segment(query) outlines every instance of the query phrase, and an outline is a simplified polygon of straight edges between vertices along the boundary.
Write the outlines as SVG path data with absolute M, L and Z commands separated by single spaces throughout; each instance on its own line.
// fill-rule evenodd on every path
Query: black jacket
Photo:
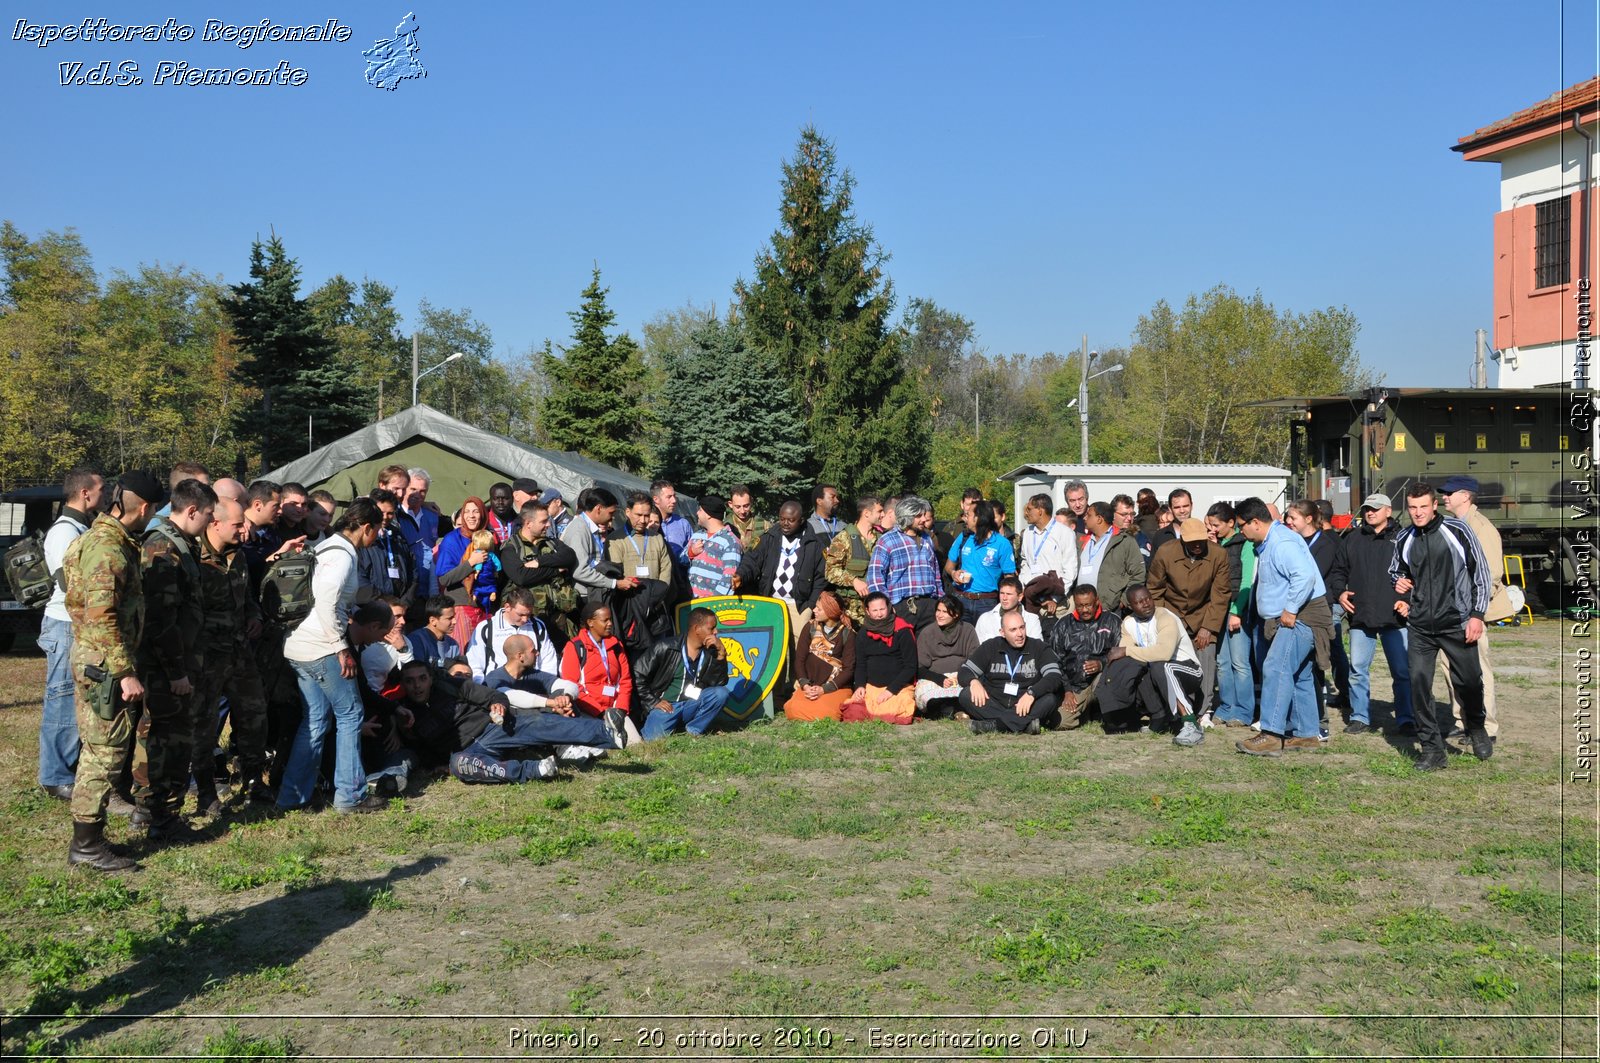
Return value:
M 450 754 L 467 748 L 491 725 L 490 708 L 497 704 L 509 710 L 509 703 L 504 694 L 471 680 L 453 680 L 435 670 L 432 691 L 427 705 L 419 706 L 408 701 L 404 703 L 415 715 L 414 729 L 410 744 L 427 760 L 434 763 L 446 761 Z
M 1465 523 L 1440 511 L 1428 525 L 1407 527 L 1396 538 L 1395 554 L 1389 572 L 1393 579 L 1411 578 L 1409 626 L 1431 634 L 1454 634 L 1462 630 L 1469 619 L 1481 620 L 1489 604 L 1491 584 L 1486 559 L 1478 540 Z
M 1085 674 L 1084 665 L 1089 659 L 1098 660 L 1103 667 L 1109 650 L 1119 644 L 1121 635 L 1121 618 L 1117 612 L 1102 608 L 1099 615 L 1087 620 L 1078 620 L 1075 610 L 1067 610 L 1060 615 L 1050 634 L 1048 645 L 1060 662 L 1063 680 L 1068 691 L 1080 692 L 1091 685 L 1094 678 Z
M 858 689 L 870 685 L 884 688 L 893 694 L 914 683 L 917 671 L 917 652 L 915 629 L 903 619 L 894 618 L 892 640 L 887 640 L 862 628 L 855 634 L 855 684 Z
M 1306 541 L 1313 558 L 1317 565 L 1326 587 L 1329 583 L 1330 575 L 1334 567 L 1341 561 L 1344 550 L 1342 538 L 1335 532 L 1329 529 L 1325 529 Z M 1325 597 L 1331 609 L 1337 602 L 1337 596 L 1330 591 Z
M 410 545 L 396 532 L 391 531 L 372 545 L 357 552 L 358 603 L 374 600 L 384 595 L 393 595 L 409 606 L 414 602 L 417 583 L 414 570 L 415 563 Z M 399 574 L 395 577 L 389 577 L 391 563 Z
M 681 689 L 684 673 L 683 640 L 668 638 L 654 642 L 631 662 L 635 701 L 641 711 L 648 712 L 658 702 Z M 727 661 L 709 648 L 703 648 L 695 665 L 693 684 L 703 689 L 727 685 L 729 681 Z
M 1404 626 L 1405 622 L 1394 609 L 1395 603 L 1405 597 L 1395 593 L 1389 569 L 1394 557 L 1394 544 L 1400 530 L 1399 524 L 1391 518 L 1382 533 L 1376 533 L 1369 525 L 1359 525 L 1342 537 L 1342 548 L 1331 569 L 1324 577 L 1331 604 L 1347 589 L 1353 593 L 1354 612 L 1349 616 L 1350 626 L 1368 631 Z
M 813 607 L 822 590 L 826 589 L 823 552 L 828 544 L 805 527 L 798 532 L 799 546 L 795 556 L 792 596 L 796 609 L 802 612 Z M 785 536 L 775 524 L 763 536 L 755 549 L 743 555 L 738 571 L 741 592 L 772 596 Z

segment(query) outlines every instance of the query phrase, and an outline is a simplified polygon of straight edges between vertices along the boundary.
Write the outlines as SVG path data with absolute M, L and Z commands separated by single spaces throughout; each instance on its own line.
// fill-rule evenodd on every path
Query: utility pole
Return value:
M 1088 402 L 1089 350 L 1087 336 L 1083 335 L 1081 349 L 1082 365 L 1079 398 L 1080 442 L 1080 463 L 1085 465 L 1089 464 L 1089 442 L 1088 437 L 1089 429 Z
M 412 369 L 413 389 L 412 406 L 416 405 L 416 389 L 419 376 L 419 335 L 414 332 L 412 344 Z

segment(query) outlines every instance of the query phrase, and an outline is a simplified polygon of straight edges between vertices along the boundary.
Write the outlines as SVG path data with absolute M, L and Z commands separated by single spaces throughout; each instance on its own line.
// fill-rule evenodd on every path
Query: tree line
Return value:
M 108 468 L 163 467 L 183 457 L 244 476 L 272 468 L 410 405 L 413 336 L 426 369 L 458 351 L 464 356 L 420 382 L 419 399 L 479 427 L 641 473 L 666 475 L 694 494 L 744 482 L 767 503 L 824 480 L 845 491 L 920 492 L 947 507 L 967 485 L 994 491 L 997 476 L 1022 463 L 1079 460 L 1077 399 L 1082 366 L 1075 354 L 997 354 L 983 349 L 974 322 L 925 298 L 912 298 L 898 314 L 888 255 L 853 209 L 854 180 L 828 139 L 808 125 L 784 167 L 778 224 L 723 310 L 690 306 L 660 312 L 634 336 L 618 329 L 598 265 L 578 297 L 568 342 L 545 341 L 517 355 L 496 354 L 491 330 L 469 310 L 435 307 L 424 297 L 408 323 L 387 284 L 337 274 L 302 296 L 301 268 L 276 232 L 252 242 L 247 281 L 230 285 L 179 266 L 144 265 L 101 282 L 81 238 L 71 228 L 30 238 L 8 221 L 0 225 L 0 346 L 9 361 L 0 379 L 0 486 L 53 481 L 79 461 Z M 1370 382 L 1354 349 L 1358 323 L 1344 307 L 1293 313 L 1220 285 L 1174 308 L 1163 300 L 1137 320 L 1129 345 L 1104 352 L 1094 368 L 1124 367 L 1090 383 L 1094 462 L 1284 462 L 1289 438 L 1282 416 L 1248 405 L 1276 394 L 1346 391 Z

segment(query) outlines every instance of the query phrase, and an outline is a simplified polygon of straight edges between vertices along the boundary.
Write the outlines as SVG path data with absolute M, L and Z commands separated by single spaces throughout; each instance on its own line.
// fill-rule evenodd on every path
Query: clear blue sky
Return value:
M 7 111 L 8 159 L 0 172 L 0 212 L 31 234 L 75 225 L 103 274 L 144 262 L 180 263 L 231 282 L 246 278 L 250 240 L 274 227 L 300 262 L 309 288 L 338 272 L 395 286 L 409 321 L 419 298 L 472 312 L 492 329 L 498 350 L 516 352 L 571 332 L 565 313 L 576 305 L 592 262 L 601 267 L 621 325 L 637 331 L 660 310 L 695 303 L 724 305 L 776 223 L 781 164 L 808 120 L 836 142 L 840 159 L 858 178 L 858 213 L 893 257 L 889 267 L 901 303 L 922 295 L 975 320 L 984 346 L 999 353 L 1073 350 L 1086 332 L 1094 347 L 1126 344 L 1139 313 L 1223 282 L 1245 293 L 1259 288 L 1280 310 L 1346 305 L 1360 318 L 1362 359 L 1399 386 L 1465 383 L 1475 328 L 1491 326 L 1491 215 L 1498 208 L 1498 165 L 1466 163 L 1448 149 L 1459 137 L 1597 72 L 1595 2 L 428 4 L 426 1 L 245 4 L 6 3 L 0 85 Z M 17 18 L 50 24 L 121 12 L 123 21 L 318 23 L 336 17 L 355 31 L 350 43 L 56 43 L 46 48 L 12 38 Z M 388 35 L 414 2 L 426 79 L 404 82 L 394 93 L 368 87 L 360 50 Z M 283 58 L 309 71 L 303 87 L 173 87 L 151 83 L 161 60 L 206 67 L 271 66 Z M 58 62 L 132 60 L 147 81 L 138 87 L 59 87 Z

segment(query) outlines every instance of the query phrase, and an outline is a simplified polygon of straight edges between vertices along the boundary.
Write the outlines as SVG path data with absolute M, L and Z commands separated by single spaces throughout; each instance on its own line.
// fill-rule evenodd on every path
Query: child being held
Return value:
M 493 533 L 486 529 L 482 529 L 472 534 L 471 549 L 483 552 L 485 560 L 475 566 L 468 578 L 467 585 L 476 606 L 488 614 L 494 613 L 497 607 L 498 594 L 502 577 L 502 568 L 494 549 Z

